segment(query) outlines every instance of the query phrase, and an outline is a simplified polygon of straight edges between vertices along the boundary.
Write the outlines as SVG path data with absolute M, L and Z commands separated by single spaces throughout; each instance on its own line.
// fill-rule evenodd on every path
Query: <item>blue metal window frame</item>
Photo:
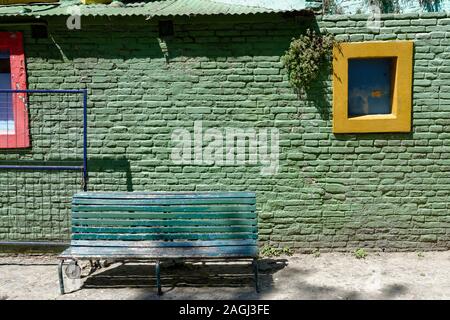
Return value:
M 37 93 L 70 94 L 83 94 L 83 166 L 41 166 L 19 165 L 0 165 L 0 169 L 23 170 L 83 170 L 83 187 L 84 191 L 87 191 L 88 182 L 87 165 L 87 89 L 75 90 L 36 90 L 30 89 L 22 90 L 18 90 L 0 89 L 0 93 L 7 93 L 11 94 L 16 93 Z

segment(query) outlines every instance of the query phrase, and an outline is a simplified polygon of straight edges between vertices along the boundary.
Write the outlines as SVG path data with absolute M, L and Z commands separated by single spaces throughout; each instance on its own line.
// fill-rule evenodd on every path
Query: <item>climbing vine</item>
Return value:
M 334 36 L 326 32 L 319 34 L 307 28 L 306 33 L 297 38 L 292 39 L 290 46 L 282 58 L 282 62 L 288 73 L 289 81 L 291 85 L 298 89 L 308 89 L 312 81 L 314 81 L 318 76 L 321 65 L 331 56 L 333 47 L 337 42 L 334 38 Z

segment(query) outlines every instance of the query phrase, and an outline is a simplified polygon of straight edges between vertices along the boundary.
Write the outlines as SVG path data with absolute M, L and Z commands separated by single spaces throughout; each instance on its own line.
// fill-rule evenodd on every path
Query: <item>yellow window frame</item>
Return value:
M 413 41 L 374 41 L 372 42 L 365 42 L 343 43 L 336 45 L 333 50 L 333 133 L 365 133 L 388 132 L 411 132 L 413 58 Z M 350 117 L 348 115 L 348 60 L 354 58 L 396 58 L 396 64 L 392 92 L 392 103 L 391 114 L 369 115 Z

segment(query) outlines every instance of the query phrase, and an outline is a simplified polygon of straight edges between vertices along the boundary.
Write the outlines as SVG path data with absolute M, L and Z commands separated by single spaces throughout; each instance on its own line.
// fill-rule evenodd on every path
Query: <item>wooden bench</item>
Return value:
M 159 294 L 161 294 L 160 263 L 163 259 L 220 259 L 225 260 L 252 259 L 256 291 L 258 291 L 258 274 L 257 217 L 255 209 L 255 192 L 163 192 L 153 193 L 143 192 L 83 192 L 74 195 L 72 205 L 72 234 L 70 247 L 58 256 L 60 260 L 58 270 L 61 294 L 64 294 L 63 266 L 65 262 L 69 261 L 78 268 L 77 260 L 148 260 L 156 262 L 156 282 Z

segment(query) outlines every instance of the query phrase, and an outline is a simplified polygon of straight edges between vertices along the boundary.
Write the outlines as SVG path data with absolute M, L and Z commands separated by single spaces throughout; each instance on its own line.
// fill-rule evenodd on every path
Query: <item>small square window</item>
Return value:
M 373 58 L 369 59 L 349 59 L 348 74 L 348 116 L 353 117 L 374 114 L 391 114 L 392 110 L 392 99 L 395 70 L 396 63 L 395 58 Z
M 169 20 L 167 21 L 159 21 L 159 37 L 162 38 L 173 37 L 174 35 L 174 28 L 173 21 Z
M 47 26 L 45 25 L 34 25 L 32 26 L 31 27 L 31 35 L 33 39 L 44 39 L 48 38 L 48 33 Z
M 333 133 L 392 132 L 411 132 L 412 80 L 412 67 L 413 43 L 409 41 L 385 41 L 383 42 L 367 42 L 343 43 L 336 46 L 333 52 L 333 67 L 334 71 L 333 84 Z

